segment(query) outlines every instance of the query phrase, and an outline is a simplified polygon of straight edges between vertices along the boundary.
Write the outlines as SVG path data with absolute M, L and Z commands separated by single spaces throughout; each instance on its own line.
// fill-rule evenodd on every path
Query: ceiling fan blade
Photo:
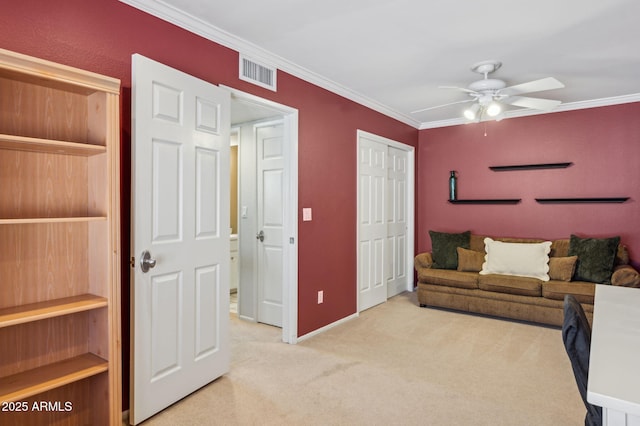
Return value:
M 555 100 L 544 99 L 527 97 L 515 96 L 510 96 L 507 98 L 500 101 L 504 103 L 520 107 L 541 110 L 550 110 L 561 104 L 561 101 Z
M 474 101 L 474 99 L 469 99 L 467 100 L 454 102 L 440 105 L 431 107 L 429 107 L 417 110 L 411 112 L 411 114 L 422 112 L 429 110 L 436 109 L 448 106 L 457 104 L 466 103 Z
M 501 95 L 506 95 L 510 96 L 549 90 L 564 88 L 564 84 L 552 77 L 540 79 L 504 88 L 497 92 Z
M 438 88 L 443 89 L 454 89 L 465 92 L 475 94 L 479 92 L 477 92 L 473 90 L 470 89 L 453 86 L 438 86 Z

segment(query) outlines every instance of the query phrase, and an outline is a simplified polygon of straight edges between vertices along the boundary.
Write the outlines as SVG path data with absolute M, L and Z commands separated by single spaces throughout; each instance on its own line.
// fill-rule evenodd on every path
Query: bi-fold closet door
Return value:
M 358 309 L 362 311 L 376 305 L 401 292 L 410 289 L 409 276 L 409 261 L 413 256 L 413 184 L 413 152 L 411 147 L 364 132 L 358 132 L 358 280 Z

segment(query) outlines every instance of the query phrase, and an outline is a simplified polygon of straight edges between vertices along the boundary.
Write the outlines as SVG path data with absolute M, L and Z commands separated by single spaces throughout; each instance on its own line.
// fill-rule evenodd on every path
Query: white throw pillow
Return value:
M 540 243 L 507 243 L 494 240 L 490 238 L 485 238 L 485 251 L 486 249 L 485 261 L 480 272 L 481 275 L 493 274 L 512 275 L 535 278 L 545 281 L 549 281 L 548 270 L 549 254 L 551 247 L 551 241 Z

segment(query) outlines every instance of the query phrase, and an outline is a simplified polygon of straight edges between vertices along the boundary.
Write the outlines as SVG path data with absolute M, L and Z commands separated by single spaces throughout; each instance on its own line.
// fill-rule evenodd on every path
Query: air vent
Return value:
M 242 80 L 247 81 L 262 87 L 273 91 L 277 91 L 277 69 L 257 62 L 242 55 L 240 55 L 240 62 L 239 66 L 240 70 L 239 77 Z

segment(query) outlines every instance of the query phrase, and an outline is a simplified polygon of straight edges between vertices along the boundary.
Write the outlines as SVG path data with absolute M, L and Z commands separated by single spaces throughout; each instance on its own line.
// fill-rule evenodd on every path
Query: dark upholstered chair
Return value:
M 587 389 L 591 336 L 591 328 L 582 307 L 574 296 L 570 295 L 566 295 L 564 299 L 564 317 L 562 331 L 562 335 L 565 348 L 571 362 L 575 378 L 582 398 L 587 410 L 585 421 L 585 426 L 602 426 L 602 408 L 591 404 L 587 400 Z

